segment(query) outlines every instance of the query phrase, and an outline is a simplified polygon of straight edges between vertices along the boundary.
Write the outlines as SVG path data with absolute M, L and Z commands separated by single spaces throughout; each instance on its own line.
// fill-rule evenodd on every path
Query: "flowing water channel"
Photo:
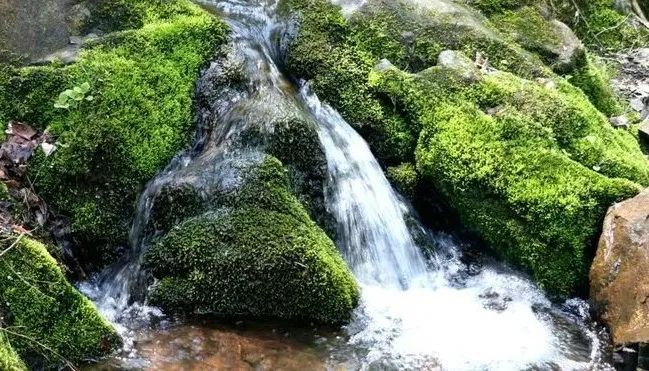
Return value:
M 587 304 L 575 299 L 560 305 L 553 304 L 526 278 L 484 257 L 464 262 L 462 243 L 448 235 L 430 232 L 416 221 L 416 215 L 391 186 L 366 143 L 339 114 L 310 91 L 308 83 L 295 83 L 281 72 L 282 44 L 290 28 L 277 19 L 275 1 L 203 1 L 204 5 L 227 20 L 234 35 L 224 63 L 214 65 L 204 73 L 198 85 L 210 107 L 198 113 L 200 123 L 194 147 L 173 160 L 165 170 L 148 184 L 140 199 L 131 234 L 131 253 L 123 260 L 80 288 L 97 303 L 101 311 L 117 325 L 127 341 L 120 355 L 88 369 L 285 369 L 304 370 L 327 369 L 487 369 L 508 370 L 531 369 L 608 369 L 601 331 L 589 320 Z M 341 329 L 268 322 L 242 321 L 230 322 L 207 317 L 190 321 L 166 318 L 157 309 L 141 304 L 145 286 L 140 261 L 150 239 L 146 229 L 153 204 L 161 189 L 171 184 L 190 184 L 203 190 L 226 187 L 235 181 L 237 164 L 258 161 L 262 148 L 236 147 L 237 135 L 256 123 L 266 125 L 278 116 L 298 115 L 315 123 L 327 158 L 328 177 L 325 189 L 325 203 L 337 226 L 337 246 L 362 287 L 362 300 L 350 324 Z M 238 66 L 242 69 L 246 88 L 221 87 L 217 92 L 207 89 L 228 69 Z M 426 250 L 413 240 L 413 232 L 428 239 Z M 352 11 L 355 3 L 345 1 L 345 9 Z

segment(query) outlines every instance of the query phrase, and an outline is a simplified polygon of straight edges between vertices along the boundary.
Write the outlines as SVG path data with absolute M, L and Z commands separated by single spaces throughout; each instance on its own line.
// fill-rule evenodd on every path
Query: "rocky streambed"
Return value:
M 643 4 L 636 2 L 432 0 L 428 1 L 202 1 L 200 7 L 186 0 L 46 2 L 41 9 L 31 2 L 0 1 L 2 21 L 0 79 L 0 121 L 9 123 L 0 161 L 2 235 L 0 294 L 0 364 L 8 369 L 69 367 L 112 355 L 89 369 L 546 369 L 605 369 L 643 365 L 646 322 L 643 263 L 646 257 L 646 193 L 640 193 L 649 183 L 649 168 L 642 139 L 646 107 L 643 40 L 647 37 Z M 617 53 L 617 67 L 598 56 Z

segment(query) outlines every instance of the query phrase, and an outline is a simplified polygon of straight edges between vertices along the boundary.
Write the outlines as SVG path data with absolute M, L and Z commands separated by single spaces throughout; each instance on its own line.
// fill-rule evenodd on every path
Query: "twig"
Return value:
M 588 31 L 588 32 L 592 34 L 595 40 L 599 45 L 600 47 L 604 49 L 605 48 L 601 41 L 599 40 L 598 35 L 594 34 L 590 25 L 587 19 L 583 15 L 581 10 L 579 6 L 576 2 L 575 0 L 571 0 L 571 2 L 575 8 L 578 16 L 582 19 L 585 24 Z
M 9 330 L 8 328 L 0 326 L 0 330 L 12 335 L 20 337 L 36 344 L 42 348 L 50 352 L 54 355 L 60 359 L 65 363 L 67 367 L 74 371 L 78 371 L 76 367 L 69 361 L 64 357 L 54 350 L 46 345 L 33 338 L 23 334 Z M 42 354 L 47 358 L 48 358 L 46 354 Z
M 630 17 L 630 15 L 629 14 L 626 18 L 617 24 L 613 26 L 602 30 L 593 36 L 595 36 L 596 37 L 606 32 L 608 32 L 614 30 L 618 28 L 627 22 Z
M 637 0 L 632 0 L 631 2 L 634 12 L 639 19 L 640 23 L 644 25 L 645 27 L 649 28 L 649 21 L 645 15 L 643 10 L 641 6 L 639 4 Z
M 20 242 L 23 237 L 24 237 L 25 233 L 21 233 L 11 245 L 6 249 L 1 252 L 0 253 L 0 257 L 1 257 L 8 252 Z

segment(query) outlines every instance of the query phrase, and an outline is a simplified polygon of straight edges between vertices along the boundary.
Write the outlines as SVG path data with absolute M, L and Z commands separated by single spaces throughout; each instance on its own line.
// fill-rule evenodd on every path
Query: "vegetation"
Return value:
M 339 109 L 348 120 L 356 125 L 388 168 L 388 176 L 404 191 L 431 185 L 436 188 L 419 191 L 442 195 L 459 214 L 465 225 L 474 230 L 504 258 L 530 272 L 541 286 L 551 294 L 564 297 L 584 288 L 593 251 L 592 243 L 607 208 L 614 202 L 633 195 L 643 186 L 649 184 L 649 167 L 633 135 L 628 131 L 612 129 L 605 115 L 621 114 L 621 106 L 609 87 L 608 75 L 593 57 L 581 54 L 563 78 L 551 73 L 549 54 L 544 54 L 544 45 L 555 40 L 546 17 L 539 9 L 505 1 L 478 1 L 489 18 L 487 24 L 500 34 L 500 50 L 490 49 L 481 38 L 454 38 L 452 32 L 423 32 L 421 26 L 436 24 L 431 14 L 402 8 L 398 12 L 374 10 L 372 1 L 359 13 L 346 20 L 341 17 L 338 9 L 318 0 L 285 0 L 284 6 L 298 14 L 300 29 L 289 47 L 288 68 L 299 76 L 308 78 L 319 95 Z M 471 66 L 428 67 L 436 65 L 438 54 L 445 49 L 463 50 L 471 57 L 479 50 L 499 72 L 487 73 Z M 401 39 L 405 29 L 411 32 L 410 45 Z M 409 18 L 419 17 L 415 23 L 405 23 Z M 419 209 L 434 207 L 424 202 Z
M 635 11 L 631 6 L 631 1 L 599 0 L 547 0 L 535 1 L 527 0 L 523 1 L 507 0 L 465 0 L 469 5 L 480 10 L 489 17 L 499 16 L 528 7 L 533 7 L 551 14 L 570 26 L 584 43 L 594 49 L 606 51 L 617 51 L 625 48 L 646 46 L 649 29 L 637 20 Z
M 6 335 L 4 333 L 0 333 L 0 367 L 2 370 L 13 371 L 26 371 L 27 367 L 13 348 L 9 342 Z
M 627 132 L 613 129 L 602 114 L 594 108 L 580 90 L 561 80 L 554 81 L 558 85 L 528 81 L 506 73 L 484 75 L 479 83 L 467 86 L 449 70 L 434 68 L 416 76 L 406 75 L 396 70 L 373 76 L 374 85 L 409 109 L 422 127 L 417 150 L 417 167 L 420 173 L 447 197 L 466 225 L 475 230 L 502 256 L 532 273 L 539 284 L 551 294 L 565 296 L 585 287 L 592 252 L 591 239 L 598 234 L 599 224 L 609 205 L 637 193 L 640 188 L 638 184 L 649 184 L 649 167 L 632 135 Z
M 646 46 L 649 38 L 649 28 L 636 21 L 635 14 L 629 9 L 626 14 L 614 7 L 616 2 L 612 0 L 577 0 L 573 2 L 562 1 L 556 12 L 559 17 L 564 17 L 566 22 L 572 26 L 575 31 L 585 43 L 593 48 L 614 51 L 620 50 L 625 48 Z M 578 16 L 571 19 L 566 17 L 573 17 L 578 11 Z
M 0 338 L 3 342 L 1 361 L 20 369 L 22 362 L 12 356 L 9 343 L 31 368 L 47 368 L 70 364 L 76 364 L 82 361 L 99 357 L 110 352 L 120 344 L 120 340 L 114 329 L 101 317 L 92 303 L 69 284 L 62 272 L 43 244 L 23 236 L 6 237 L 2 242 L 2 256 L 0 260 L 0 308 L 3 314 L 3 320 Z
M 160 283 L 153 288 L 150 297 L 151 302 L 171 311 L 205 311 L 228 315 L 248 315 L 259 317 L 295 318 L 330 323 L 340 323 L 350 319 L 351 313 L 358 303 L 359 290 L 351 273 L 326 234 L 312 221 L 300 203 L 289 191 L 289 180 L 282 163 L 272 157 L 266 157 L 260 164 L 249 169 L 246 178 L 238 190 L 218 195 L 212 205 L 213 211 L 188 219 L 175 227 L 146 252 L 146 263 Z
M 176 153 L 187 146 L 192 134 L 192 99 L 194 84 L 200 68 L 213 56 L 215 48 L 226 39 L 226 26 L 186 0 L 152 1 L 126 1 L 102 2 L 95 14 L 96 24 L 91 25 L 111 31 L 118 30 L 82 51 L 79 61 L 69 66 L 54 65 L 6 70 L 6 74 L 0 75 L 0 121 L 15 119 L 30 123 L 39 129 L 48 131 L 57 138 L 58 149 L 51 157 L 39 156 L 30 165 L 30 177 L 36 189 L 59 213 L 70 218 L 72 229 L 78 243 L 87 249 L 98 248 L 99 262 L 110 259 L 111 250 L 102 247 L 112 246 L 124 240 L 136 197 L 142 184 L 153 176 Z M 68 96 L 76 89 L 82 90 L 83 100 Z

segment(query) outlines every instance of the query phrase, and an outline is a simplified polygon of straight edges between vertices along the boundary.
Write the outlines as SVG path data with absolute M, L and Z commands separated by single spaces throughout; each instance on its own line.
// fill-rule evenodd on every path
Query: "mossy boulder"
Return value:
M 74 364 L 106 355 L 116 348 L 121 342 L 114 328 L 101 317 L 92 303 L 67 282 L 63 273 L 44 245 L 27 237 L 9 236 L 4 235 L 1 250 L 6 251 L 0 258 L 0 310 L 3 316 L 3 341 L 8 341 L 24 361 L 34 369 L 59 367 L 69 362 Z
M 25 364 L 11 345 L 7 337 L 4 333 L 0 333 L 0 369 L 8 371 L 26 371 L 27 367 Z
M 486 67 L 493 67 L 528 79 L 554 76 L 553 69 L 562 74 L 575 74 L 581 87 L 604 105 L 614 105 L 612 90 L 597 79 L 583 47 L 568 27 L 552 17 L 550 12 L 536 6 L 512 5 L 509 10 L 489 13 L 488 18 L 477 10 L 453 2 L 434 1 L 416 5 L 411 2 L 372 0 L 345 19 L 339 8 L 323 0 L 283 0 L 280 8 L 285 16 L 291 17 L 298 26 L 287 42 L 286 55 L 286 66 L 291 73 L 308 80 L 319 97 L 333 105 L 366 139 L 382 163 L 387 166 L 397 166 L 404 162 L 413 162 L 419 127 L 404 118 L 403 108 L 368 85 L 368 78 L 371 71 L 381 60 L 387 60 L 404 71 L 417 72 L 435 65 L 441 53 L 448 49 L 461 51 L 473 61 L 477 59 Z
M 354 278 L 327 235 L 312 221 L 304 208 L 291 192 L 287 172 L 280 161 L 272 157 L 264 157 L 261 161 L 245 170 L 245 177 L 240 186 L 221 193 L 212 199 L 213 210 L 186 220 L 173 228 L 156 244 L 150 247 L 145 256 L 146 265 L 159 281 L 152 289 L 149 297 L 151 302 L 169 311 L 198 312 L 211 312 L 229 316 L 246 316 L 312 320 L 328 323 L 347 322 L 358 302 L 359 291 Z
M 476 82 L 467 82 L 458 71 L 441 67 L 434 67 L 415 75 L 393 69 L 374 73 L 372 77 L 373 86 L 387 94 L 405 109 L 421 128 L 416 154 L 417 169 L 423 178 L 435 187 L 459 213 L 464 224 L 475 231 L 504 258 L 530 272 L 542 288 L 557 296 L 571 295 L 586 287 L 588 268 L 594 251 L 591 242 L 609 205 L 639 192 L 640 184 L 649 184 L 649 166 L 631 133 L 613 128 L 581 91 L 562 79 L 530 81 L 505 72 L 484 73 Z
M 606 118 L 624 111 L 609 85 L 608 73 L 593 56 L 586 53 L 572 32 L 558 22 L 555 9 L 545 2 L 469 1 L 463 11 L 457 3 L 440 11 L 447 2 L 433 1 L 419 7 L 403 2 L 370 1 L 345 20 L 338 8 L 320 0 L 284 0 L 283 5 L 292 11 L 298 29 L 288 43 L 287 69 L 310 81 L 316 93 L 337 108 L 369 142 L 393 181 L 406 194 L 416 189 L 416 205 L 422 215 L 430 215 L 429 209 L 436 208 L 429 195 L 438 195 L 459 214 L 461 221 L 510 262 L 526 269 L 547 292 L 560 297 L 586 291 L 588 267 L 595 251 L 592 243 L 608 205 L 634 194 L 649 181 L 649 168 L 631 131 L 615 130 Z M 444 10 L 462 16 L 455 25 L 444 18 Z M 561 52 L 568 43 L 574 46 L 571 58 L 565 59 Z
M 29 123 L 39 129 L 49 131 L 57 140 L 57 149 L 50 158 L 39 154 L 29 166 L 36 191 L 60 214 L 70 218 L 73 236 L 85 250 L 97 250 L 90 254 L 97 264 L 111 259 L 111 249 L 104 248 L 125 241 L 136 198 L 143 183 L 154 176 L 178 152 L 189 144 L 194 130 L 192 126 L 193 111 L 192 96 L 199 71 L 214 55 L 215 48 L 226 40 L 226 25 L 187 0 L 158 1 L 137 1 L 102 2 L 99 10 L 123 16 L 111 18 L 98 13 L 99 19 L 118 23 L 100 27 L 119 30 L 86 47 L 75 64 L 67 66 L 54 65 L 3 70 L 0 80 L 0 121 L 15 119 Z M 88 99 L 63 109 L 53 107 L 57 98 L 64 89 L 82 86 L 89 85 Z

